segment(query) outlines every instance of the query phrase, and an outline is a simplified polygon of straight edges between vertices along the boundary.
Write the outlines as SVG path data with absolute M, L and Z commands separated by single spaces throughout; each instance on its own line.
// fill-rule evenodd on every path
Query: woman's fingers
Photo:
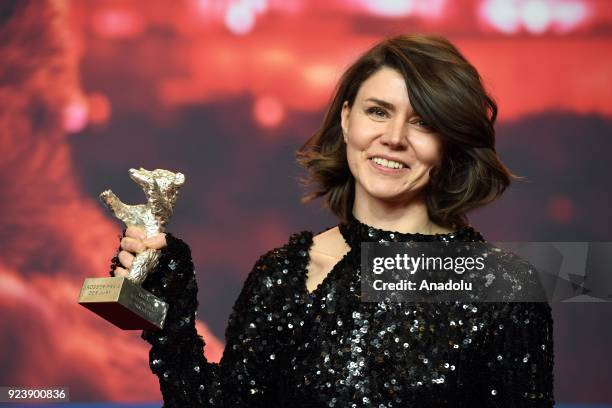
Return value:
M 144 227 L 140 226 L 130 225 L 126 230 L 125 235 L 121 240 L 120 246 L 122 250 L 118 253 L 118 259 L 121 265 L 116 267 L 113 274 L 117 277 L 123 277 L 127 276 L 132 265 L 136 254 L 138 254 L 144 251 L 148 248 L 155 249 L 160 249 L 166 246 L 165 233 L 160 233 L 146 239 L 146 233 Z
M 165 237 L 167 235 L 164 233 L 160 233 L 156 235 L 148 238 L 143 241 L 144 244 L 149 248 L 156 249 L 160 249 L 166 246 L 167 245 Z
M 144 227 L 140 226 L 130 225 L 126 230 L 126 235 L 122 240 L 122 248 L 128 251 L 136 253 L 144 251 L 147 247 L 153 249 L 161 249 L 167 245 L 165 237 L 166 233 L 160 233 L 147 238 Z
M 146 250 L 147 248 L 159 250 L 167 245 L 165 233 L 161 233 L 148 238 L 143 241 L 139 239 L 126 236 L 121 239 L 121 243 L 120 245 L 122 250 L 119 254 L 119 259 L 122 265 L 128 268 L 130 267 L 135 254 L 138 254 Z
M 114 271 L 115 278 L 116 277 L 124 277 L 128 275 L 128 271 L 124 268 L 117 266 Z
M 129 252 L 135 253 L 139 253 L 145 250 L 147 248 L 146 247 L 141 240 L 135 238 L 127 237 L 123 237 L 121 241 L 121 248 Z
M 133 255 L 129 252 L 123 250 L 119 252 L 118 257 L 119 260 L 122 266 L 127 269 L 131 268 L 134 259 L 134 255 Z
M 125 235 L 128 237 L 134 238 L 142 240 L 146 238 L 145 228 L 141 226 L 131 225 L 126 229 L 126 231 Z

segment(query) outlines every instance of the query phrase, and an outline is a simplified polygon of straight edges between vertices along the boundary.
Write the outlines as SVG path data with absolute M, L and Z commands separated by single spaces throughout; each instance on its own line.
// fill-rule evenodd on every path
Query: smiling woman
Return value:
M 486 95 L 476 71 L 447 40 L 433 35 L 396 36 L 382 41 L 357 60 L 342 77 L 322 126 L 297 153 L 298 161 L 311 172 L 307 182 L 318 184 L 319 189 L 305 197 L 305 202 L 325 195 L 328 207 L 342 222 L 317 234 L 306 230 L 291 235 L 286 243 L 263 254 L 254 264 L 234 305 L 226 331 L 226 346 L 219 364 L 208 362 L 202 351 L 205 344 L 194 328 L 197 305 L 197 284 L 189 246 L 171 233 L 156 237 L 153 244 L 162 251 L 159 265 L 142 286 L 171 305 L 162 331 L 143 331 L 142 338 L 152 345 L 149 358 L 151 370 L 158 376 L 166 407 L 376 407 L 413 406 L 494 407 L 553 406 L 553 349 L 551 309 L 547 303 L 367 302 L 361 299 L 361 243 L 366 242 L 484 242 L 483 236 L 467 223 L 466 212 L 490 202 L 503 192 L 514 176 L 502 164 L 494 150 L 495 103 Z M 506 269 L 483 271 L 483 275 L 497 273 L 498 281 L 518 290 L 538 284 L 531 269 L 515 267 L 512 257 Z M 127 251 L 141 251 L 144 247 L 138 230 L 130 229 L 120 245 Z M 114 259 L 113 270 L 124 275 L 134 257 L 125 253 Z
M 494 125 L 497 114 L 497 105 L 484 89 L 479 73 L 448 40 L 435 36 L 405 35 L 387 39 L 374 46 L 353 63 L 341 78 L 322 126 L 297 152 L 298 162 L 310 171 L 310 176 L 300 179 L 305 186 L 316 185 L 317 190 L 306 195 L 302 201 L 308 202 L 325 195 L 328 208 L 343 220 L 347 220 L 357 203 L 357 213 L 367 220 L 371 217 L 364 212 L 376 212 L 376 218 L 388 219 L 380 225 L 407 231 L 437 232 L 448 231 L 467 225 L 466 212 L 490 203 L 503 193 L 512 180 L 521 179 L 506 168 L 496 154 Z M 406 211 L 406 201 L 412 202 L 410 214 Z
M 341 122 L 349 167 L 355 179 L 357 202 L 366 202 L 369 195 L 381 200 L 401 203 L 416 199 L 428 183 L 430 171 L 441 162 L 442 152 L 442 143 L 439 136 L 430 130 L 414 111 L 410 104 L 404 78 L 395 70 L 384 66 L 366 80 L 360 88 L 352 108 L 346 100 L 343 105 Z M 434 225 L 437 230 L 442 230 L 442 226 Z M 380 94 L 382 98 L 369 97 Z

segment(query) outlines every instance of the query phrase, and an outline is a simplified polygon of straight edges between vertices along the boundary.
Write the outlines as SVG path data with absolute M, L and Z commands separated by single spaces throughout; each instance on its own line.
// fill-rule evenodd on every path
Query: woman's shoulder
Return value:
M 273 248 L 261 255 L 256 264 L 256 272 L 261 282 L 269 288 L 280 286 L 299 291 L 303 290 L 307 280 L 307 276 L 316 276 L 323 270 L 328 270 L 343 257 L 350 248 L 342 236 L 337 225 L 324 228 L 316 233 L 311 230 L 303 230 L 292 233 L 282 245 Z
M 260 256 L 257 262 L 260 263 L 274 263 L 280 266 L 285 265 L 293 260 L 306 257 L 308 249 L 313 241 L 314 233 L 309 230 L 302 230 L 291 233 L 286 240 L 282 244 L 272 248 L 267 251 Z
M 264 288 L 271 289 L 280 286 L 290 286 L 297 283 L 302 279 L 301 275 L 308 262 L 308 251 L 313 241 L 313 232 L 309 230 L 302 230 L 291 233 L 284 242 L 268 250 L 259 256 L 252 270 L 247 278 L 247 281 L 256 282 Z
M 489 296 L 494 298 L 497 301 L 532 301 L 541 302 L 547 300 L 547 291 L 545 285 L 545 276 L 530 260 L 521 256 L 510 249 L 495 245 L 492 243 L 485 243 L 486 264 L 488 273 L 485 277 L 488 282 L 487 286 L 489 291 Z

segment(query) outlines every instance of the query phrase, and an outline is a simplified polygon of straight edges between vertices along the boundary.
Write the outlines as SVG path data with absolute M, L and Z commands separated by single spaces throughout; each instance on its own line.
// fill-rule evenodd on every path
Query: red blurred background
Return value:
M 126 202 L 143 202 L 142 192 L 128 177 L 129 167 L 164 168 L 183 172 L 187 179 L 168 230 L 190 243 L 198 275 L 200 304 L 198 329 L 207 341 L 206 356 L 213 362 L 221 357 L 225 324 L 247 272 L 262 253 L 285 242 L 291 233 L 305 229 L 319 231 L 338 222 L 318 205 L 301 205 L 293 152 L 317 129 L 338 77 L 359 54 L 387 35 L 429 31 L 447 36 L 478 69 L 499 106 L 498 151 L 512 172 L 529 178 L 529 183 L 516 183 L 496 203 L 470 214 L 470 221 L 489 241 L 610 241 L 612 191 L 610 187 L 612 48 L 612 3 L 604 0 L 396 0 L 249 0 L 101 1 L 3 0 L 0 11 L 0 385 L 69 386 L 73 401 L 161 401 L 157 379 L 148 369 L 148 347 L 135 332 L 120 331 L 75 303 L 84 277 L 106 276 L 122 225 L 104 208 L 97 195 L 109 187 Z M 610 346 L 612 309 L 606 304 L 554 304 L 556 400 L 565 403 L 612 403 Z

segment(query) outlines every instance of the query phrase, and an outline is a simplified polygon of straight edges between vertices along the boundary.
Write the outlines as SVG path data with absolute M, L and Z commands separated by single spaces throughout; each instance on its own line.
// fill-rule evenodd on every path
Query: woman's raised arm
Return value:
M 271 251 L 261 256 L 248 275 L 233 308 L 226 331 L 226 344 L 223 356 L 219 363 L 208 362 L 203 353 L 205 342 L 195 329 L 195 318 L 198 305 L 197 296 L 197 284 L 189 246 L 184 242 L 170 233 L 166 233 L 167 246 L 163 247 L 158 266 L 145 280 L 142 287 L 170 304 L 163 331 L 143 331 L 141 337 L 152 345 L 149 361 L 152 372 L 158 376 L 165 407 L 273 407 L 276 396 L 275 377 L 279 345 L 278 333 L 266 317 L 273 311 L 273 293 L 265 279 L 271 272 Z M 111 274 L 119 263 L 116 255 L 111 263 Z

